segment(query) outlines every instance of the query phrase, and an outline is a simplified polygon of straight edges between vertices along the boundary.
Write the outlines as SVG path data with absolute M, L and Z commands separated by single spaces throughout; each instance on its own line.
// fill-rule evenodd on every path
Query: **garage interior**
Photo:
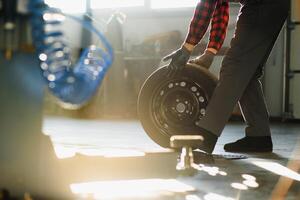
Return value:
M 80 94 L 67 95 L 59 99 L 55 89 L 60 86 L 47 84 L 44 79 L 46 71 L 41 71 L 41 54 L 37 54 L 37 49 L 31 28 L 35 25 L 31 18 L 35 12 L 30 5 L 31 0 L 1 0 L 0 9 L 0 47 L 2 51 L 0 59 L 0 200 L 23 199 L 112 199 L 188 200 L 271 199 L 269 200 L 300 199 L 300 41 L 300 0 L 291 0 L 290 13 L 265 66 L 262 82 L 270 117 L 272 136 L 274 148 L 272 153 L 228 153 L 224 151 L 223 146 L 244 136 L 245 123 L 237 105 L 211 156 L 198 151 L 194 152 L 194 161 L 193 170 L 187 171 L 176 168 L 180 160 L 180 152 L 162 147 L 150 138 L 141 121 L 138 111 L 138 96 L 145 81 L 154 71 L 166 65 L 162 58 L 180 46 L 184 40 L 196 5 L 200 0 L 116 0 L 112 1 L 96 0 L 44 0 L 52 8 L 58 8 L 65 15 L 57 30 L 61 31 L 71 51 L 70 62 L 80 62 L 80 57 L 90 45 L 105 47 L 106 43 L 92 27 L 99 30 L 110 44 L 113 50 L 113 59 L 105 56 L 103 61 L 111 64 L 92 95 L 82 94 L 89 99 L 79 106 L 66 104 L 64 100 L 77 98 Z M 210 71 L 217 79 L 223 57 L 230 46 L 230 41 L 233 36 L 240 4 L 233 0 L 230 4 L 230 21 L 226 38 L 222 48 L 215 58 Z M 208 39 L 207 33 L 192 55 L 200 55 L 207 45 Z M 93 80 L 87 85 L 92 91 L 94 84 Z M 89 53 L 94 52 L 91 46 Z

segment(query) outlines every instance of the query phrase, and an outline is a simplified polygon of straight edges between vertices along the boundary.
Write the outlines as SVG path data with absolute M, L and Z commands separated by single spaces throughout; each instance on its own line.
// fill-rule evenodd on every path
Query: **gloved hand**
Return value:
M 183 69 L 187 63 L 190 57 L 191 53 L 186 47 L 182 46 L 181 48 L 175 51 L 169 55 L 163 58 L 163 61 L 167 61 L 171 59 L 172 59 L 171 62 L 168 67 L 168 75 L 169 77 L 174 75 L 179 71 Z
M 190 60 L 190 63 L 196 64 L 202 66 L 207 69 L 209 69 L 214 59 L 215 54 L 210 51 L 206 50 L 203 54 L 198 57 L 197 57 L 194 59 Z

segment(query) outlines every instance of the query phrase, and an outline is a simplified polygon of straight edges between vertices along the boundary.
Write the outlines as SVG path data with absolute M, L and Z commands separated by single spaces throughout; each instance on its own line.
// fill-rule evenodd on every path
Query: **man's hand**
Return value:
M 168 67 L 168 75 L 169 77 L 175 75 L 176 73 L 184 68 L 190 57 L 191 51 L 190 51 L 183 45 L 181 48 L 175 51 L 169 55 L 164 58 L 163 57 L 163 61 L 167 61 L 171 59 L 171 62 Z
M 207 69 L 209 69 L 214 59 L 215 54 L 210 51 L 206 50 L 203 54 L 198 57 L 194 59 L 190 60 L 190 63 L 196 64 L 204 67 Z

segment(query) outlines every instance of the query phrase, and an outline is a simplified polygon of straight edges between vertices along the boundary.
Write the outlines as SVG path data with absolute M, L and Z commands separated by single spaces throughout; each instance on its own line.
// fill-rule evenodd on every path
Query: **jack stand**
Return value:
M 179 160 L 177 164 L 176 168 L 180 173 L 181 175 L 186 176 L 192 176 L 197 172 L 196 165 L 194 162 L 193 149 L 193 148 L 197 148 L 203 141 L 204 140 L 202 136 L 198 135 L 175 135 L 177 136 L 172 136 L 170 139 L 170 146 L 175 149 L 181 149 L 180 159 Z

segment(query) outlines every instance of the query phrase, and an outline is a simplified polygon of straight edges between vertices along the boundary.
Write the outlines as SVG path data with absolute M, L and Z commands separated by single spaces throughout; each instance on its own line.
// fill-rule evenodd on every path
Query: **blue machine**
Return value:
M 80 18 L 62 13 L 59 9 L 51 8 L 42 0 L 31 0 L 29 3 L 29 9 L 32 15 L 31 19 L 33 40 L 37 50 L 40 63 L 40 69 L 49 89 L 64 107 L 74 109 L 78 108 L 87 103 L 96 92 L 106 73 L 113 61 L 113 49 L 103 34 L 94 27 L 89 21 L 85 21 Z M 91 46 L 88 48 L 84 49 L 77 63 L 73 65 L 71 61 L 71 54 L 70 49 L 65 42 L 62 31 L 54 29 L 59 26 L 66 17 L 71 19 L 75 22 L 79 23 L 86 29 L 94 33 L 102 43 L 102 47 Z
M 76 180 L 66 180 L 73 177 L 65 173 L 70 172 L 78 160 L 70 161 L 71 160 L 62 161 L 57 159 L 49 138 L 41 133 L 42 125 L 42 111 L 45 82 L 49 89 L 59 102 L 68 108 L 78 108 L 87 103 L 100 86 L 102 80 L 113 61 L 113 52 L 112 48 L 101 32 L 90 24 L 77 17 L 66 15 L 55 9 L 50 8 L 41 0 L 31 0 L 29 5 L 32 16 L 31 20 L 33 37 L 38 54 L 16 52 L 12 60 L 7 60 L 4 56 L 0 55 L 0 149 L 0 194 L 2 188 L 6 188 L 15 196 L 21 197 L 27 191 L 39 200 L 39 197 L 51 199 L 70 198 L 70 190 L 66 184 Z M 55 27 L 59 25 L 64 17 L 70 18 L 98 36 L 102 43 L 102 47 L 92 46 L 84 50 L 76 64 L 71 63 L 70 49 L 64 41 L 64 37 L 61 31 L 47 31 L 45 27 Z

